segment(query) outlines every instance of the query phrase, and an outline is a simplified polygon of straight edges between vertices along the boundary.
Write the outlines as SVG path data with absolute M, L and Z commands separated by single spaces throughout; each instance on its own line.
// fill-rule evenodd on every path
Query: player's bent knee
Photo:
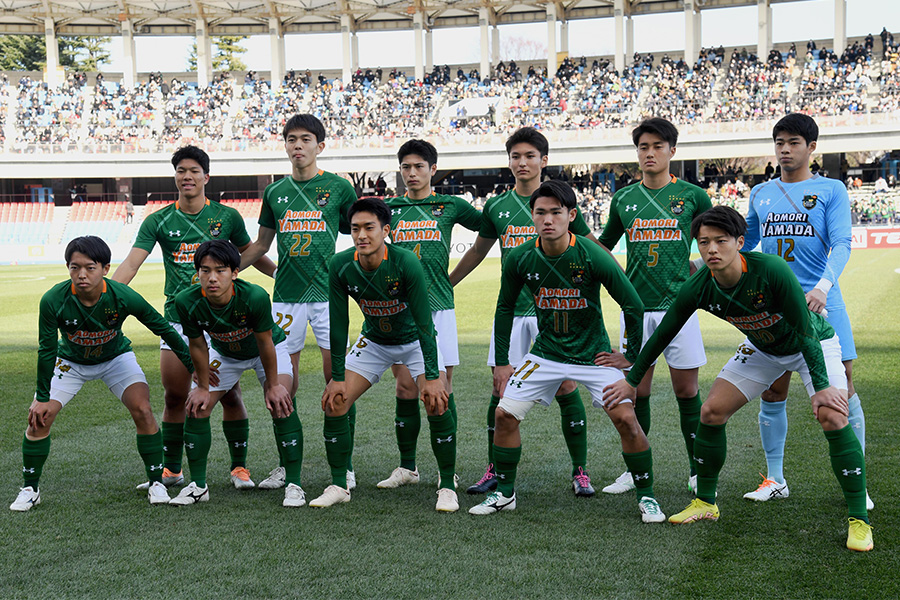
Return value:
M 236 384 L 233 388 L 223 395 L 220 401 L 223 407 L 235 407 L 243 405 L 242 396 L 239 384 Z
M 761 400 L 765 402 L 775 403 L 780 402 L 784 402 L 788 394 L 768 389 L 761 393 Z
M 726 423 L 730 415 L 725 411 L 713 403 L 706 401 L 701 407 L 701 413 L 700 417 L 701 423 L 708 425 L 720 425 Z
M 557 393 L 558 396 L 563 396 L 569 394 L 573 392 L 577 389 L 578 384 L 574 381 L 570 380 L 566 380 L 561 384 Z
M 825 431 L 836 431 L 842 429 L 847 426 L 849 422 L 847 416 L 835 410 L 824 407 L 818 409 L 817 418 Z

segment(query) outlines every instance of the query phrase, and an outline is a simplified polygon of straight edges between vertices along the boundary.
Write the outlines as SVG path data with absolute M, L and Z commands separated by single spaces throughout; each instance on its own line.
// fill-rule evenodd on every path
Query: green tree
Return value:
M 103 64 L 109 62 L 110 53 L 107 48 L 111 38 L 99 36 L 69 36 L 57 38 L 59 53 L 60 65 L 71 70 L 86 71 L 95 71 Z M 0 70 L 42 71 L 46 65 L 46 47 L 43 35 L 1 35 L 0 40 Z
M 246 65 L 239 56 L 249 51 L 239 43 L 248 38 L 250 36 L 215 36 L 211 39 L 215 49 L 212 59 L 212 67 L 214 71 L 226 72 L 237 71 L 242 71 L 247 69 Z M 197 71 L 197 45 L 195 40 L 188 58 L 188 70 Z
M 65 66 L 80 71 L 99 71 L 101 64 L 109 63 L 110 53 L 107 48 L 112 38 L 103 36 L 73 36 L 59 38 L 60 46 L 60 62 Z

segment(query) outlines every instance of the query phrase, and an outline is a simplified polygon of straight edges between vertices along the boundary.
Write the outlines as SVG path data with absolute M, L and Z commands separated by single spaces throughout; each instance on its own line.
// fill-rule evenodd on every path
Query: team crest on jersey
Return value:
M 209 230 L 209 234 L 214 238 L 218 238 L 221 233 L 222 229 L 222 222 L 215 222 L 210 225 Z
M 767 301 L 765 296 L 761 291 L 751 297 L 750 303 L 754 310 L 760 310 L 764 309 L 767 305 Z
M 319 207 L 324 207 L 328 204 L 330 196 L 330 192 L 319 192 L 316 197 L 316 202 Z
M 672 213 L 676 215 L 680 215 L 684 212 L 685 208 L 685 201 L 681 199 L 677 199 L 672 201 L 670 205 L 670 209 Z
M 237 316 L 237 325 L 240 327 L 245 327 L 247 324 L 248 318 L 246 314 L 241 314 Z
M 118 312 L 114 312 L 107 315 L 106 319 L 107 321 L 107 326 L 114 327 L 119 324 L 119 316 Z
M 802 202 L 803 207 L 809 210 L 813 209 L 816 206 L 818 198 L 816 194 L 810 194 L 808 195 L 804 195 Z
M 578 285 L 584 283 L 585 279 L 585 269 L 577 268 L 572 270 L 571 275 L 571 279 L 573 284 Z
M 442 216 L 444 212 L 444 205 L 437 205 L 432 207 L 431 211 L 433 215 L 433 216 L 438 217 Z
M 400 294 L 400 281 L 393 281 L 388 284 L 387 292 L 390 296 L 394 297 Z

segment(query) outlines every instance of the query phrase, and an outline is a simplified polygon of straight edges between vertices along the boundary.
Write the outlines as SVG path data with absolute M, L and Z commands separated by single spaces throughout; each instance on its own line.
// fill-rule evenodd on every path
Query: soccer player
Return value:
M 711 208 L 709 196 L 703 189 L 674 177 L 669 171 L 670 161 L 675 156 L 678 132 L 673 124 L 662 118 L 648 118 L 632 131 L 632 136 L 643 177 L 641 182 L 622 188 L 612 198 L 608 221 L 598 241 L 611 251 L 622 236 L 626 234 L 627 261 L 626 274 L 644 302 L 643 343 L 654 332 L 678 291 L 689 275 L 691 246 L 690 225 L 695 216 Z M 696 493 L 696 475 L 692 460 L 693 436 L 699 422 L 701 401 L 699 395 L 698 370 L 706 361 L 698 317 L 694 314 L 664 352 L 680 414 L 680 423 L 690 470 L 688 487 Z M 651 423 L 650 401 L 654 364 L 639 384 L 634 409 L 644 433 L 649 435 Z M 614 494 L 627 492 L 635 488 L 631 473 L 626 471 L 601 491 Z M 620 316 L 620 348 L 627 349 L 625 322 Z M 626 368 L 628 364 L 620 354 L 613 355 L 620 360 L 605 365 Z
M 565 183 L 551 180 L 543 183 L 531 196 L 533 220 L 539 237 L 511 251 L 504 265 L 494 327 L 496 366 L 494 370 L 495 384 L 502 396 L 497 409 L 493 453 L 498 482 L 497 489 L 482 502 L 469 510 L 470 514 L 483 515 L 516 508 L 515 479 L 521 452 L 520 422 L 537 403 L 550 404 L 553 395 L 564 380 L 573 380 L 584 384 L 591 392 L 595 406 L 601 407 L 602 387 L 625 377 L 620 369 L 593 365 L 594 357 L 601 352 L 609 352 L 610 345 L 603 321 L 600 300 L 600 287 L 605 287 L 624 312 L 629 337 L 628 358 L 636 358 L 640 344 L 643 306 L 639 296 L 614 258 L 594 243 L 568 231 L 577 209 L 574 191 Z M 648 440 L 639 425 L 631 401 L 604 408 L 620 435 L 624 459 L 636 481 L 640 512 L 644 522 L 662 522 L 665 518 L 653 493 L 652 455 Z M 515 310 L 523 289 L 533 298 L 539 325 L 535 343 L 519 365 L 512 365 L 508 358 Z
M 743 217 L 730 207 L 716 206 L 695 218 L 691 230 L 705 264 L 682 287 L 653 336 L 646 342 L 626 379 L 607 386 L 603 399 L 610 403 L 635 397 L 635 389 L 652 363 L 699 307 L 731 323 L 748 336 L 721 370 L 701 408 L 701 417 L 693 446 L 698 478 L 698 496 L 681 512 L 668 518 L 672 523 L 688 523 L 704 519 L 717 520 L 716 487 L 726 454 L 726 423 L 735 412 L 766 389 L 787 370 L 799 372 L 809 394 L 814 414 L 822 426 L 829 446 L 832 467 L 848 504 L 850 518 L 847 548 L 865 552 L 873 547 L 865 500 L 865 463 L 861 447 L 848 422 L 847 384 L 837 335 L 821 315 L 809 311 L 801 284 L 782 258 L 756 252 L 741 252 L 747 225 Z
M 849 199 L 845 186 L 839 181 L 811 173 L 809 160 L 817 145 L 818 128 L 812 117 L 794 112 L 780 120 L 773 129 L 776 157 L 781 168 L 781 177 L 754 187 L 751 193 L 744 250 L 750 251 L 762 240 L 761 252 L 783 256 L 806 293 L 807 304 L 812 311 L 823 314 L 838 336 L 848 387 L 849 421 L 865 453 L 865 420 L 859 397 L 852 383 L 852 364 L 857 355 L 851 326 L 838 282 L 839 277 L 849 259 L 851 248 L 851 224 Z M 748 500 L 762 501 L 789 497 L 789 490 L 783 475 L 784 448 L 787 431 L 786 399 L 791 375 L 788 371 L 763 393 L 759 416 L 760 435 L 767 462 L 767 475 L 757 489 L 744 495 Z M 867 509 L 875 507 L 867 494 Z
M 231 240 L 241 251 L 251 245 L 244 222 L 238 211 L 206 199 L 205 186 L 209 180 L 210 157 L 201 149 L 193 146 L 185 146 L 176 151 L 172 156 L 178 200 L 148 216 L 142 223 L 131 251 L 113 275 L 114 281 L 129 284 L 156 244 L 160 245 L 166 277 L 164 315 L 177 331 L 182 332 L 174 306 L 175 295 L 197 282 L 197 273 L 193 266 L 193 254 L 202 242 L 215 239 Z M 180 485 L 184 483 L 182 471 L 182 450 L 184 443 L 185 404 L 191 387 L 191 373 L 182 367 L 164 339 L 160 346 L 160 372 L 165 394 L 162 428 L 163 443 L 165 450 L 163 481 L 166 485 Z M 236 387 L 222 398 L 223 414 L 223 430 L 231 456 L 231 479 L 237 489 L 246 489 L 255 487 L 246 467 L 249 432 L 248 416 L 240 395 L 240 387 Z M 269 259 L 264 258 L 255 266 L 264 273 L 271 273 L 275 266 Z
M 441 375 L 441 359 L 430 311 L 426 278 L 420 262 L 413 252 L 384 243 L 390 232 L 391 213 L 384 201 L 376 198 L 362 198 L 350 207 L 349 214 L 354 247 L 336 254 L 329 263 L 331 339 L 332 347 L 339 347 L 347 338 L 349 322 L 348 296 L 357 300 L 364 317 L 362 332 L 346 357 L 340 351 L 332 354 L 332 380 L 327 384 L 322 397 L 322 406 L 325 413 L 323 432 L 332 481 L 321 496 L 310 502 L 311 507 L 324 507 L 351 501 L 346 476 L 351 440 L 348 412 L 353 403 L 382 376 L 391 365 L 398 363 L 405 365 L 416 382 L 428 416 L 432 447 L 438 464 L 440 476 L 436 511 L 454 513 L 459 507 L 454 487 L 456 448 L 456 423 L 449 409 L 445 375 Z
M 260 212 L 258 237 L 242 255 L 242 268 L 246 268 L 265 255 L 277 237 L 278 265 L 275 277 L 273 310 L 276 323 L 286 332 L 288 349 L 293 367 L 293 386 L 290 391 L 293 398 L 298 386 L 299 357 L 305 343 L 308 322 L 311 327 L 322 356 L 325 383 L 331 379 L 331 355 L 329 333 L 327 261 L 333 256 L 338 232 L 349 227 L 346 215 L 349 207 L 357 198 L 352 186 L 347 180 L 317 168 L 317 157 L 324 150 L 326 133 L 323 125 L 314 115 L 298 113 L 288 120 L 283 129 L 284 147 L 292 165 L 292 174 L 266 187 Z M 273 470 L 258 486 L 265 489 L 278 488 L 286 485 L 283 465 Z M 350 488 L 355 488 L 355 475 L 350 463 L 348 476 Z M 351 432 L 355 426 L 355 407 L 351 412 Z M 345 339 L 338 348 L 342 353 L 346 343 Z
M 505 264 L 509 251 L 535 237 L 536 233 L 529 204 L 531 195 L 540 187 L 542 170 L 548 163 L 549 143 L 541 133 L 529 126 L 515 131 L 505 143 L 510 169 L 515 179 L 514 188 L 488 201 L 483 209 L 481 227 L 473 245 L 461 259 L 450 275 L 450 283 L 455 286 L 485 258 L 496 240 L 500 239 L 501 265 Z M 577 496 L 591 496 L 595 493 L 586 469 L 587 451 L 586 412 L 575 381 L 565 380 L 557 391 L 556 400 L 560 407 L 561 427 L 572 462 L 573 490 Z M 538 333 L 538 325 L 533 300 L 524 289 L 514 312 L 509 362 L 514 365 L 520 364 Z M 499 403 L 501 390 L 494 384 L 487 412 L 488 465 L 482 478 L 466 490 L 470 494 L 484 493 L 495 489 L 497 485 L 494 455 L 495 410 Z M 569 227 L 572 232 L 596 242 L 580 211 L 576 211 Z M 492 334 L 487 365 L 495 367 L 494 336 Z
M 453 226 L 458 223 L 470 230 L 477 231 L 481 224 L 481 213 L 460 197 L 433 193 L 431 182 L 436 172 L 437 152 L 434 146 L 426 141 L 414 139 L 403 144 L 398 152 L 401 176 L 407 189 L 406 195 L 386 200 L 392 214 L 391 233 L 392 243 L 397 247 L 411 250 L 420 260 L 425 273 L 432 318 L 436 329 L 438 343 L 446 372 L 450 412 L 457 421 L 452 384 L 453 367 L 459 364 L 459 356 L 453 290 L 448 277 L 450 246 Z M 389 477 L 376 485 L 380 488 L 392 488 L 419 482 L 419 475 L 416 465 L 416 446 L 421 424 L 417 386 L 405 365 L 393 365 L 392 370 L 396 380 L 396 408 L 395 429 L 400 456 L 400 464 Z
M 185 446 L 192 481 L 170 502 L 179 505 L 188 505 L 209 500 L 207 481 L 207 458 L 211 443 L 210 415 L 213 408 L 247 370 L 254 370 L 264 390 L 265 403 L 273 419 L 276 444 L 287 479 L 283 507 L 299 507 L 305 505 L 305 495 L 300 485 L 303 443 L 302 428 L 290 395 L 292 371 L 283 330 L 274 323 L 268 295 L 260 286 L 238 279 L 241 257 L 236 247 L 226 240 L 205 241 L 193 254 L 200 285 L 183 290 L 175 297 L 175 306 L 184 334 L 188 337 L 191 357 L 198 376 L 198 386 L 189 393 L 185 426 Z M 210 383 L 210 368 L 218 370 L 218 383 Z M 209 334 L 211 350 L 207 345 L 204 331 Z
M 135 358 L 129 339 L 123 335 L 122 324 L 132 314 L 155 334 L 163 337 L 172 349 L 173 354 L 189 373 L 193 370 L 187 346 L 170 324 L 142 297 L 127 286 L 106 278 L 111 263 L 111 251 L 103 240 L 93 235 L 73 239 L 66 247 L 65 254 L 70 280 L 55 285 L 41 298 L 39 312 L 39 339 L 36 393 L 28 415 L 28 424 L 22 444 L 24 485 L 9 509 L 16 511 L 27 511 L 42 501 L 38 483 L 51 446 L 50 429 L 57 415 L 87 381 L 100 379 L 130 412 L 137 430 L 137 446 L 149 478 L 148 497 L 151 504 L 166 504 L 171 500 L 162 482 L 163 440 L 151 408 L 146 378 Z

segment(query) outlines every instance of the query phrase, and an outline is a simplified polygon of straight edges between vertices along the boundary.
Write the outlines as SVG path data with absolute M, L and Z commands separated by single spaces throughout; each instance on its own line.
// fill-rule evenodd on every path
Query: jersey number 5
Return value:
M 650 258 L 647 263 L 647 267 L 654 267 L 658 264 L 659 256 L 658 252 L 659 244 L 657 243 L 652 243 L 648 245 L 648 254 Z

